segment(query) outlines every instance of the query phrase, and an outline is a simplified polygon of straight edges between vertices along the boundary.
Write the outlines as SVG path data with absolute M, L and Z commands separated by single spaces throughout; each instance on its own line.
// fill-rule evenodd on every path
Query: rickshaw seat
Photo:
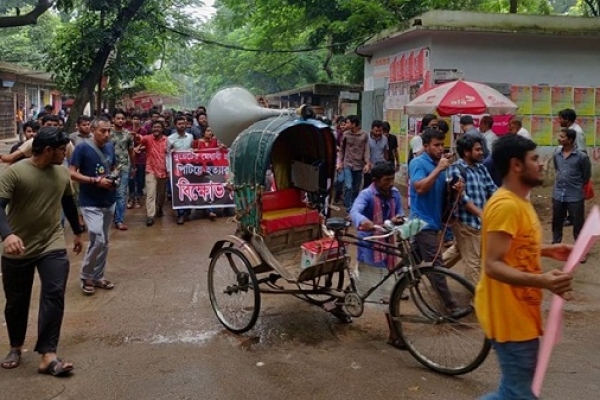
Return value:
M 261 225 L 263 234 L 268 234 L 279 231 L 314 224 L 319 224 L 320 219 L 318 211 L 308 208 L 302 200 L 302 193 L 299 189 L 293 188 L 289 188 L 276 191 L 266 192 L 262 194 L 262 216 Z

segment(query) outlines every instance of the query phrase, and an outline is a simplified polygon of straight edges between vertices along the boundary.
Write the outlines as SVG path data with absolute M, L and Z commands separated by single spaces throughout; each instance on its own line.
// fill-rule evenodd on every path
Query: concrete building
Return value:
M 31 70 L 27 69 L 15 64 L 0 62 L 0 138 L 10 138 L 14 137 L 17 131 L 17 126 L 15 118 L 17 108 L 22 105 L 25 109 L 25 116 L 32 105 L 38 110 L 49 104 L 53 106 L 56 113 L 61 109 L 61 93 L 56 88 L 49 73 Z
M 600 105 L 600 77 L 595 66 L 600 65 L 600 18 L 437 11 L 431 11 L 408 21 L 398 29 L 382 32 L 357 49 L 356 53 L 365 58 L 365 75 L 362 108 L 363 126 L 369 126 L 373 119 L 388 119 L 400 135 L 402 158 L 406 157 L 408 141 L 411 137 L 408 127 L 409 116 L 404 115 L 404 104 L 437 84 L 461 78 L 490 85 L 509 97 L 519 105 L 518 115 L 548 158 L 556 143 L 557 126 L 554 118 L 559 109 L 574 108 L 580 117 L 579 121 L 586 133 L 586 141 L 594 164 L 600 161 Z

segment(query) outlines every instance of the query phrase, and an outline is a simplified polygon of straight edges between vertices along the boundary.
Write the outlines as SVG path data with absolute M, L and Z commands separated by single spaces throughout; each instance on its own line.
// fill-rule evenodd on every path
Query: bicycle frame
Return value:
M 396 245 L 372 241 L 371 244 L 379 247 L 378 251 L 390 255 L 400 258 L 392 270 L 388 269 L 388 274 L 378 283 L 362 295 L 358 295 L 364 303 L 377 303 L 373 301 L 365 301 L 372 293 L 393 275 L 398 275 L 399 279 L 403 279 L 407 275 L 411 282 L 417 278 L 415 272 L 418 271 L 417 265 L 417 261 L 411 249 L 410 239 L 405 240 L 399 239 Z M 355 235 L 346 232 L 336 231 L 335 238 L 338 242 L 340 251 L 345 255 L 347 254 L 346 245 L 353 245 L 357 247 L 367 248 L 371 248 L 366 241 Z M 350 282 L 352 291 L 358 294 L 354 276 L 350 272 Z

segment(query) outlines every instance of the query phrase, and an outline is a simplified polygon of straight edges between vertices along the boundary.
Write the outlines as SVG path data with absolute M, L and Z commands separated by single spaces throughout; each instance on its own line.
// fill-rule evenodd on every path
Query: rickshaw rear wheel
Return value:
M 259 286 L 255 273 L 250 263 L 243 253 L 236 249 L 228 247 L 219 249 L 211 260 L 208 271 L 208 287 L 210 300 L 212 308 L 220 322 L 230 331 L 239 334 L 246 332 L 254 326 L 258 318 L 261 300 Z

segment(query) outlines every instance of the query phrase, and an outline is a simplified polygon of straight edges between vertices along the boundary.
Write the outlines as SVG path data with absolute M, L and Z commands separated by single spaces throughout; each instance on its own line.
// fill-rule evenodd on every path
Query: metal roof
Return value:
M 0 72 L 10 73 L 18 76 L 27 78 L 48 83 L 53 83 L 53 80 L 51 74 L 46 72 L 33 70 L 29 69 L 17 64 L 9 63 L 0 61 Z

